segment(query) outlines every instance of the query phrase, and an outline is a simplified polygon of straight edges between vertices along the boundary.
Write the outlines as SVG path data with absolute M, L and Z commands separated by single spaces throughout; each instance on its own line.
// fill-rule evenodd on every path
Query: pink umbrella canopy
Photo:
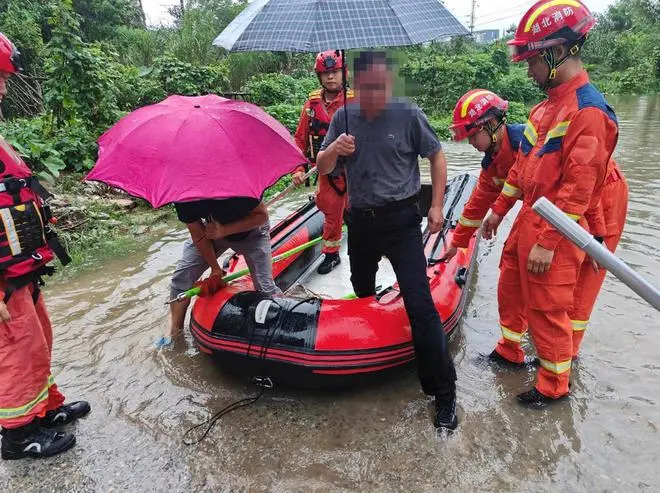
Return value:
M 102 182 L 148 201 L 155 209 L 170 203 L 207 199 L 221 199 L 237 197 L 261 198 L 264 191 L 281 177 L 308 161 L 295 144 L 288 130 L 257 106 L 212 95 L 198 97 L 172 96 L 160 103 L 138 109 L 123 118 L 99 138 L 99 160 L 84 180 Z

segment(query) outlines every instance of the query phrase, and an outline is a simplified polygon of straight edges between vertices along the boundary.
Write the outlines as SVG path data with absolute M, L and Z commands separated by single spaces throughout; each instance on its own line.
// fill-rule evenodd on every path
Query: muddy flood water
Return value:
M 507 218 L 506 227 L 494 242 L 482 241 L 465 316 L 449 342 L 458 370 L 459 428 L 452 436 L 437 435 L 431 423 L 431 401 L 422 394 L 413 369 L 379 385 L 348 392 L 318 393 L 273 389 L 254 405 L 235 412 L 220 420 L 205 441 L 191 448 L 181 442 L 185 430 L 236 400 L 255 394 L 253 385 L 222 373 L 196 348 L 189 333 L 172 348 L 157 352 L 151 345 L 166 327 L 168 282 L 186 234 L 178 227 L 155 239 L 140 253 L 112 260 L 63 284 L 51 284 L 46 292 L 55 332 L 53 374 L 69 399 L 86 398 L 94 411 L 74 427 L 79 442 L 72 451 L 48 461 L 0 462 L 0 492 L 257 492 L 360 491 L 613 492 L 660 491 L 660 315 L 612 276 L 608 275 L 586 337 L 579 366 L 572 376 L 572 396 L 544 412 L 525 410 L 516 405 L 514 396 L 531 385 L 534 373 L 499 370 L 479 362 L 478 354 L 490 352 L 498 336 L 496 292 L 499 255 L 512 218 Z M 621 133 L 616 156 L 630 183 L 630 205 L 627 225 L 617 254 L 656 285 L 660 284 L 660 98 L 611 99 L 620 119 Z M 468 169 L 477 174 L 480 158 L 468 145 L 445 144 L 451 176 Z M 301 196 L 279 206 L 275 220 L 307 197 Z

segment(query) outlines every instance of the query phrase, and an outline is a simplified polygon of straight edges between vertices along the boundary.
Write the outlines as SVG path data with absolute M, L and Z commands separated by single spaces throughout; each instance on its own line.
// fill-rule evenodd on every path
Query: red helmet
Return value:
M 20 63 L 20 54 L 16 47 L 4 34 L 0 33 L 0 71 L 1 71 L 13 74 L 21 70 Z
M 342 69 L 343 65 L 343 61 L 341 56 L 334 50 L 330 50 L 328 51 L 322 52 L 317 55 L 315 63 L 315 70 L 317 74 L 326 72 L 330 72 Z
M 503 119 L 510 103 L 491 91 L 480 89 L 476 89 L 470 91 L 461 97 L 457 103 L 453 113 L 452 124 L 449 129 L 452 134 L 453 140 L 460 141 L 470 137 L 478 131 L 487 122 L 492 119 L 496 119 L 500 123 Z
M 579 41 L 594 27 L 596 20 L 587 7 L 578 0 L 540 0 L 527 11 L 518 25 L 514 38 L 508 42 L 511 50 L 512 61 L 519 62 L 526 60 L 551 47 Z

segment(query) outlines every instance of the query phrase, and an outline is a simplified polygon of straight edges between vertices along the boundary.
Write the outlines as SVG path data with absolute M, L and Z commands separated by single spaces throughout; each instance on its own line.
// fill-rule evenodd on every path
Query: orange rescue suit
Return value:
M 324 214 L 325 221 L 323 231 L 323 253 L 335 253 L 339 251 L 341 244 L 343 217 L 347 205 L 346 182 L 345 174 L 341 171 L 330 175 L 323 175 L 318 177 L 318 189 L 316 195 L 316 203 L 318 207 Z M 334 114 L 344 103 L 343 92 L 338 94 L 332 102 L 326 103 L 324 97 L 324 90 L 318 90 L 311 93 L 308 100 L 303 107 L 295 136 L 296 145 L 304 152 L 313 163 Z M 348 90 L 348 101 L 353 97 L 352 91 Z M 305 171 L 305 167 L 299 167 L 296 171 Z
M 589 81 L 588 75 L 584 71 L 569 81 L 549 90 L 547 99 L 533 108 L 526 126 L 517 159 L 508 176 L 501 193 L 491 209 L 502 217 L 512 208 L 518 198 L 522 198 L 523 206 L 513 226 L 502 255 L 501 266 L 510 273 L 506 296 L 521 299 L 527 310 L 530 332 L 541 362 L 536 385 L 537 390 L 548 397 L 557 398 L 567 394 L 571 365 L 573 328 L 569 314 L 573 305 L 575 288 L 585 255 L 531 209 L 537 198 L 546 197 L 572 219 L 588 229 L 585 215 L 601 210 L 599 203 L 618 135 L 616 116 L 603 97 Z M 531 275 L 527 269 L 528 255 L 535 244 L 555 253 L 548 273 Z M 602 215 L 592 220 L 594 225 L 603 222 Z M 512 334 L 512 339 L 522 334 Z

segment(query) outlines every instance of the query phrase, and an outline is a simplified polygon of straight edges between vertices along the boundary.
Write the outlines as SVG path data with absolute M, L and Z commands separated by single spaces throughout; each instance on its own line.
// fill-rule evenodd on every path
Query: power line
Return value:
M 483 22 L 476 25 L 473 27 L 480 27 L 504 20 L 519 16 L 525 13 L 526 9 L 517 13 L 511 14 L 510 15 L 494 19 Z
M 528 9 L 534 2 L 532 1 L 528 1 L 523 3 L 506 8 L 506 9 L 495 12 L 492 12 L 483 16 L 478 16 L 478 21 L 481 25 L 487 20 L 494 17 L 499 16 L 508 12 L 518 11 L 523 8 Z

